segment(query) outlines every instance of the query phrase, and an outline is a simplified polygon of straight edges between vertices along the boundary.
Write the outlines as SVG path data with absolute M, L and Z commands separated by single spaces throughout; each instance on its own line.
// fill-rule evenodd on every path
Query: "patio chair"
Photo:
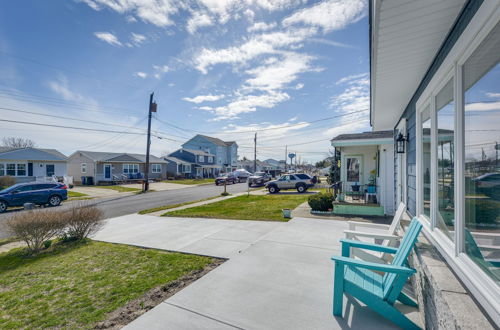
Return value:
M 393 306 L 397 300 L 409 306 L 418 307 L 416 303 L 402 291 L 407 279 L 415 273 L 414 269 L 408 267 L 407 259 L 423 226 L 417 219 L 413 218 L 409 227 L 401 242 L 400 248 L 396 248 L 362 242 L 354 240 L 341 239 L 342 247 L 342 256 L 334 256 L 330 258 L 335 262 L 334 275 L 333 310 L 333 315 L 342 317 L 343 307 L 343 293 L 348 294 L 362 302 L 370 308 L 404 329 L 419 329 L 419 327 Z M 395 254 L 391 264 L 374 263 L 350 258 L 350 248 L 364 249 Z M 383 276 L 379 272 L 385 273 Z
M 406 208 L 405 204 L 401 202 L 399 205 L 392 222 L 390 226 L 379 224 L 349 221 L 349 230 L 344 231 L 346 239 L 348 239 L 361 241 L 361 238 L 373 239 L 373 243 L 381 242 L 382 246 L 396 247 L 400 238 L 397 234 L 401 219 Z M 371 253 L 360 250 L 354 250 L 352 255 L 366 261 L 386 263 L 390 258 L 390 254 L 383 252 L 373 252 Z M 370 231 L 366 231 L 356 230 L 360 227 L 371 229 L 376 229 L 376 232 Z

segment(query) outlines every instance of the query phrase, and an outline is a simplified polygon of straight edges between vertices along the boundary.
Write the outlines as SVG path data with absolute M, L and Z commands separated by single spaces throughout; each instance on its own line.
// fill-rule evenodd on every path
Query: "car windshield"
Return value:
M 266 174 L 263 172 L 257 172 L 253 175 L 258 176 L 263 176 Z

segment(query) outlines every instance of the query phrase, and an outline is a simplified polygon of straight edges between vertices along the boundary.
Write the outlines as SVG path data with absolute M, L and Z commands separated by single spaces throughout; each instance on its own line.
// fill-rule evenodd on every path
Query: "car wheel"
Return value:
M 296 187 L 298 193 L 304 193 L 307 189 L 305 185 L 298 185 L 297 188 Z
M 7 209 L 7 203 L 3 201 L 0 201 L 0 213 L 2 213 L 6 211 Z
M 278 192 L 278 190 L 276 186 L 270 186 L 268 189 L 268 190 L 270 194 L 274 194 Z
M 61 198 L 59 196 L 55 195 L 54 195 L 50 197 L 48 202 L 49 206 L 53 207 L 56 206 L 60 205 L 61 201 Z

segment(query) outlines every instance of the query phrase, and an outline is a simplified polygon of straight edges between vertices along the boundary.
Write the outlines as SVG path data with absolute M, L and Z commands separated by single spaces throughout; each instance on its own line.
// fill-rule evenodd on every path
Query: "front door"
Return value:
M 111 179 L 111 164 L 104 164 L 104 179 Z
M 344 169 L 345 180 L 348 190 L 350 190 L 348 187 L 355 185 L 361 185 L 362 183 L 363 160 L 362 156 L 355 156 L 347 155 L 344 160 L 345 164 Z

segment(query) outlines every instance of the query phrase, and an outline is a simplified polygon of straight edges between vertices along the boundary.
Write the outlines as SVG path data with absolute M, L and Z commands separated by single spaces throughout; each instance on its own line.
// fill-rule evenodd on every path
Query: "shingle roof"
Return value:
M 331 140 L 332 141 L 350 140 L 367 139 L 377 139 L 392 138 L 394 134 L 395 133 L 391 130 L 388 130 L 384 131 L 375 131 L 359 133 L 349 134 L 343 134 L 339 135 Z
M 0 159 L 30 160 L 37 161 L 63 161 L 67 159 L 65 155 L 58 151 L 54 149 L 30 148 L 18 148 L 4 147 L 0 147 Z
M 176 163 L 179 164 L 191 164 L 190 162 L 177 158 L 178 157 L 166 156 L 168 157 L 164 157 L 167 161 L 171 161 Z
M 146 162 L 146 155 L 142 154 L 122 153 L 104 152 L 82 151 L 77 151 L 89 157 L 95 161 L 109 161 L 115 158 L 122 156 L 128 156 L 134 158 L 139 162 Z M 165 163 L 166 161 L 160 158 L 150 154 L 150 163 Z
M 214 155 L 202 150 L 190 149 L 182 148 L 184 149 L 180 149 L 194 154 L 197 155 L 212 156 L 212 157 L 216 156 Z
M 204 135 L 198 135 L 217 145 L 223 146 L 227 146 L 226 142 L 225 142 L 220 139 Z

